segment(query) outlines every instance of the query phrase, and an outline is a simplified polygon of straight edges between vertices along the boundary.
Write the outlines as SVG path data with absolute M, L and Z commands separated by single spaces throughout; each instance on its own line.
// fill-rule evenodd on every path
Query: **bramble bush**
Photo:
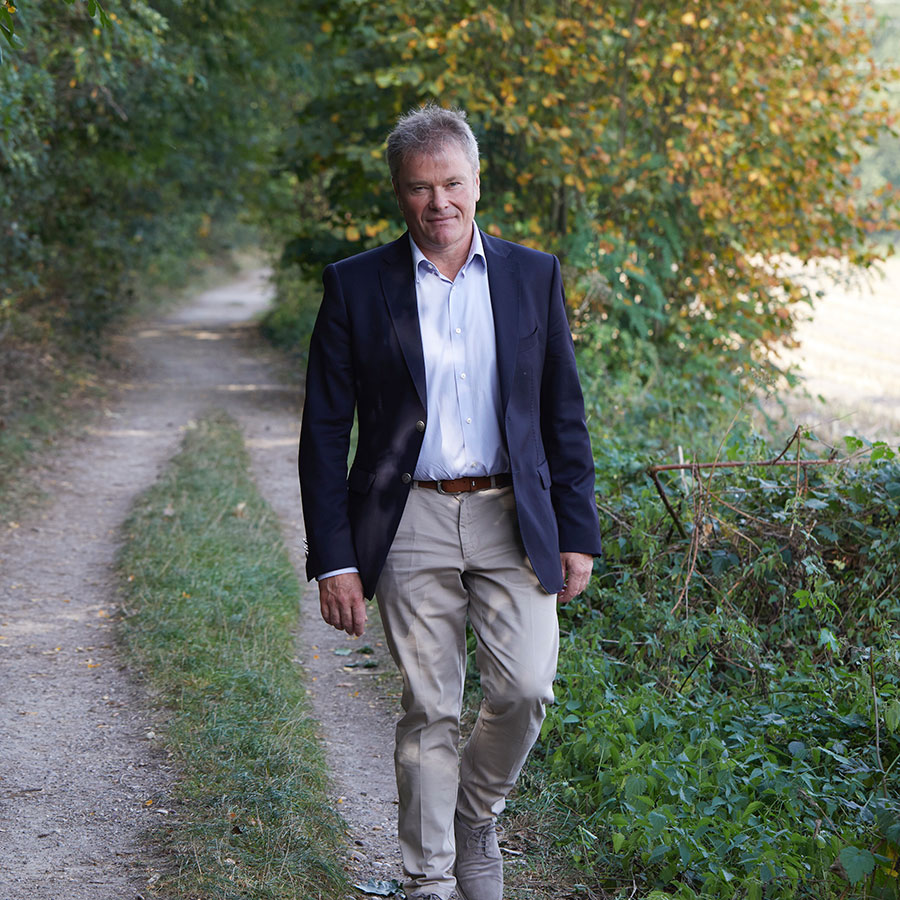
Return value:
M 851 438 L 835 465 L 682 470 L 659 476 L 675 517 L 667 510 L 647 472 L 648 465 L 673 461 L 679 443 L 692 458 L 763 462 L 776 454 L 740 415 L 717 445 L 699 436 L 724 434 L 719 401 L 693 395 L 684 380 L 615 375 L 593 359 L 587 397 L 597 465 L 598 499 L 605 528 L 605 559 L 587 594 L 564 610 L 557 703 L 549 712 L 537 755 L 560 805 L 578 813 L 562 840 L 568 853 L 609 895 L 666 898 L 897 898 L 900 808 L 900 462 L 891 447 Z M 821 447 L 801 428 L 784 458 L 822 459 Z

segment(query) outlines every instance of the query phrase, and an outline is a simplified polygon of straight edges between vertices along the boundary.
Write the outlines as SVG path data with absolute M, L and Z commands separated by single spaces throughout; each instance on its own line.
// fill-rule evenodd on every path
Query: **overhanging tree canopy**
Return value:
M 572 308 L 608 326 L 607 335 L 649 339 L 663 352 L 704 354 L 714 367 L 750 365 L 756 352 L 790 336 L 796 305 L 809 291 L 785 266 L 833 256 L 866 266 L 876 258 L 869 232 L 897 224 L 897 195 L 858 200 L 855 172 L 860 147 L 875 142 L 893 123 L 878 91 L 892 75 L 871 62 L 865 24 L 847 7 L 836 17 L 833 6 L 813 0 L 745 0 L 707 4 L 573 1 L 495 6 L 463 2 L 377 5 L 345 0 L 317 10 L 319 33 L 306 51 L 324 64 L 288 156 L 299 177 L 312 176 L 319 215 L 305 217 L 292 249 L 308 265 L 376 243 L 394 232 L 395 209 L 381 156 L 382 141 L 393 119 L 407 108 L 431 99 L 465 108 L 482 145 L 484 187 L 478 221 L 496 234 L 557 251 L 569 266 Z

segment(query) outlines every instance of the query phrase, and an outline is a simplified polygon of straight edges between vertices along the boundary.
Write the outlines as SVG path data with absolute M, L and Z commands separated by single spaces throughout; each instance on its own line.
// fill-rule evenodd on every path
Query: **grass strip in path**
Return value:
M 294 629 L 301 589 L 283 546 L 275 516 L 261 498 L 248 473 L 248 459 L 238 427 L 223 413 L 212 413 L 188 432 L 183 447 L 156 485 L 139 499 L 126 525 L 120 567 L 126 598 L 122 634 L 126 651 L 167 715 L 165 739 L 179 773 L 172 815 L 160 828 L 163 845 L 174 855 L 177 868 L 155 886 L 162 895 L 181 898 L 327 900 L 349 894 L 339 855 L 343 825 L 327 802 L 325 760 L 318 745 L 300 669 L 294 660 Z

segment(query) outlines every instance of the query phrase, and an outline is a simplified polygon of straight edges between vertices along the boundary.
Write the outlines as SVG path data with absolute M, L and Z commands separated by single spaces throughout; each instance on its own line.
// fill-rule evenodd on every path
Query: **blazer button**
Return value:
M 425 422 L 421 420 L 417 421 L 415 426 L 417 431 L 421 433 L 425 431 Z
M 401 476 L 401 480 L 403 484 L 409 484 L 412 480 L 412 476 L 408 473 L 403 473 Z

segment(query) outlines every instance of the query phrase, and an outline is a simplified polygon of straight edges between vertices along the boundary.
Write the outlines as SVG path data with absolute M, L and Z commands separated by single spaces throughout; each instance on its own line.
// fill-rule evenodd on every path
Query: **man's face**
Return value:
M 430 252 L 440 255 L 468 252 L 477 200 L 480 196 L 480 183 L 478 175 L 474 173 L 462 148 L 455 140 L 448 139 L 438 152 L 426 154 L 411 154 L 404 159 L 394 183 L 394 188 L 400 208 L 415 243 L 426 255 Z

